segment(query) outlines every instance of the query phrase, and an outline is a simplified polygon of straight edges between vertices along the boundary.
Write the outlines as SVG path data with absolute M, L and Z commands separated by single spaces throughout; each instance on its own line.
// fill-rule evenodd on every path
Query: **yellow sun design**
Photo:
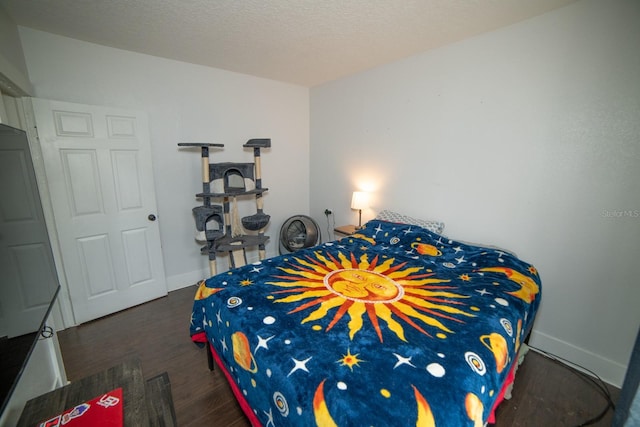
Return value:
M 312 255 L 307 255 L 303 258 L 294 257 L 289 263 L 292 268 L 278 267 L 288 275 L 274 277 L 283 281 L 266 283 L 285 289 L 272 292 L 276 294 L 290 294 L 282 298 L 273 300 L 277 303 L 299 303 L 289 314 L 315 308 L 300 323 L 317 321 L 326 317 L 332 309 L 336 309 L 325 330 L 329 332 L 347 313 L 350 320 L 347 325 L 350 339 L 363 327 L 363 318 L 367 316 L 381 343 L 383 338 L 379 320 L 384 321 L 389 329 L 401 340 L 406 341 L 403 327 L 407 325 L 432 338 L 424 326 L 451 333 L 455 333 L 441 322 L 445 320 L 462 323 L 461 316 L 476 317 L 456 307 L 465 305 L 461 300 L 470 297 L 451 292 L 456 287 L 439 284 L 450 281 L 431 277 L 435 273 L 421 273 L 422 267 L 407 267 L 405 262 L 396 263 L 394 258 L 381 259 L 376 255 L 370 262 L 367 254 L 360 255 L 359 261 L 352 252 L 348 256 L 340 252 L 337 257 L 317 251 Z
M 458 277 L 463 281 L 470 281 L 471 279 L 469 275 L 467 274 L 463 274 Z
M 252 281 L 248 279 L 243 279 L 245 280 L 240 281 L 240 285 L 243 286 L 249 286 L 253 284 L 253 282 Z
M 536 275 L 537 275 L 537 269 L 533 266 L 529 266 L 528 270 L 531 274 Z
M 344 366 L 348 366 L 351 370 L 352 372 L 354 366 L 359 366 L 358 364 L 364 360 L 358 359 L 359 354 L 354 355 L 350 353 L 350 349 L 348 349 L 347 354 L 337 361 L 335 362 L 337 363 L 341 363 L 343 367 Z

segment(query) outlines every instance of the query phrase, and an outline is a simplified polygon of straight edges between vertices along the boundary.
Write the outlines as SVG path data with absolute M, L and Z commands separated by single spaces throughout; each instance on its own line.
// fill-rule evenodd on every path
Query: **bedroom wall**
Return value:
M 199 204 L 194 195 L 202 191 L 200 152 L 178 150 L 177 142 L 200 141 L 226 144 L 223 150 L 212 150 L 212 161 L 253 162 L 253 151 L 241 147 L 249 138 L 268 137 L 272 138 L 272 148 L 262 150 L 263 185 L 269 189 L 264 198 L 264 211 L 272 217 L 266 233 L 271 239 L 267 246 L 267 255 L 278 254 L 278 234 L 282 223 L 290 216 L 298 213 L 307 214 L 309 207 L 309 92 L 307 88 L 196 65 L 105 47 L 26 28 L 19 27 L 29 75 L 36 97 L 146 111 L 149 117 L 155 185 L 164 264 L 169 290 L 189 285 L 208 275 L 207 257 L 201 255 L 194 239 L 195 227 L 191 209 Z M 240 210 L 255 212 L 255 202 L 240 202 Z M 225 271 L 228 259 L 220 258 L 219 271 Z M 254 252 L 249 258 L 258 259 Z
M 17 26 L 0 5 L 0 89 L 5 92 L 14 96 L 18 93 L 29 93 L 32 88 L 27 76 L 27 68 L 18 32 Z M 12 87 L 6 87 L 7 84 Z
M 386 207 L 417 217 L 445 220 L 445 234 L 453 238 L 496 245 L 512 249 L 539 269 L 543 283 L 543 300 L 531 343 L 589 368 L 617 386 L 621 385 L 640 320 L 637 260 L 640 253 L 640 72 L 640 2 L 629 0 L 585 0 L 524 22 L 311 89 L 311 214 L 325 223 L 324 208 L 333 208 L 337 225 L 357 222 L 357 214 L 349 209 L 351 192 L 358 189 L 373 190 L 372 208 L 362 213 L 367 220 Z

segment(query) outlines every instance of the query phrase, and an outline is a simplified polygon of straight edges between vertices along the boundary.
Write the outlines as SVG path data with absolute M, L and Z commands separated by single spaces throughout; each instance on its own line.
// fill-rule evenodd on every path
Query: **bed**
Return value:
M 193 342 L 209 346 L 215 362 L 223 372 L 250 422 L 255 426 L 481 426 L 493 421 L 493 411 L 513 378 L 521 345 L 530 330 L 540 302 L 541 284 L 536 268 L 507 251 L 454 241 L 424 226 L 373 219 L 352 236 L 221 273 L 200 283 L 194 300 L 190 331 Z

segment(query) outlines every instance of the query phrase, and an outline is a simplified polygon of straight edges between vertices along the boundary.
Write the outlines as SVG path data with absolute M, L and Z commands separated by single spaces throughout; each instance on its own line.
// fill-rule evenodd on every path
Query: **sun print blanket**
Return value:
M 486 421 L 511 368 L 517 361 L 517 352 L 533 321 L 540 302 L 541 283 L 535 267 L 503 251 L 460 243 L 416 226 L 373 220 L 355 235 L 218 274 L 201 283 L 194 300 L 190 331 L 193 342 L 208 344 L 253 425 L 275 426 L 482 426 Z

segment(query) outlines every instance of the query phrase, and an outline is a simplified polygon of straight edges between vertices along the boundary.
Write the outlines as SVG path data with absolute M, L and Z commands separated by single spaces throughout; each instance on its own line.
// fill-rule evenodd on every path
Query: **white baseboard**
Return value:
M 209 268 L 205 268 L 205 269 L 193 271 L 177 275 L 166 277 L 167 291 L 169 292 L 173 291 L 196 284 L 201 280 L 209 278 L 211 276 Z M 222 255 L 217 258 L 217 272 L 220 273 L 225 272 L 229 270 L 229 265 L 228 256 Z M 258 253 L 256 252 L 249 252 L 246 254 L 247 258 L 247 264 L 251 264 L 259 262 Z
M 167 291 L 171 292 L 180 289 L 197 284 L 200 281 L 209 277 L 210 277 L 210 273 L 208 269 L 203 269 L 177 275 L 171 276 L 166 277 Z
M 546 334 L 534 330 L 529 341 L 532 346 L 566 359 L 571 362 L 584 367 L 594 372 L 604 381 L 619 388 L 621 388 L 627 368 L 627 366 L 621 364 L 584 349 L 568 343 Z

